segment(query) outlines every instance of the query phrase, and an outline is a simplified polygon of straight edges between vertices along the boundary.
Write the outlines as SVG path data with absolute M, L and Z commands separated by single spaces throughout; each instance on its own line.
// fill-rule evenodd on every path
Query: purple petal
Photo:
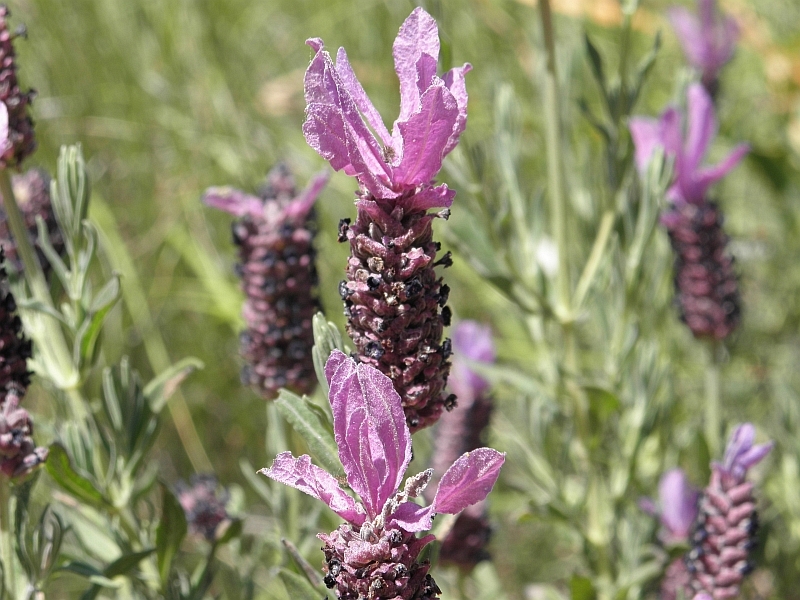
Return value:
M 481 362 L 490 363 L 494 362 L 495 358 L 495 349 L 492 334 L 491 327 L 472 320 L 463 320 L 458 323 L 453 332 L 453 347 L 455 352 L 469 359 Z
M 379 509 L 398 490 L 411 458 L 411 438 L 400 398 L 389 378 L 371 365 L 362 363 L 357 366 L 358 376 L 365 397 L 370 420 L 370 445 L 373 459 L 381 472 L 382 483 L 378 496 Z
M 207 189 L 203 196 L 203 202 L 207 205 L 227 212 L 237 217 L 242 217 L 248 215 L 257 217 L 263 214 L 264 202 L 262 199 L 231 187 L 225 186 L 223 187 L 212 187 Z M 0 121 L 0 137 L 2 133 L 2 121 Z
M 489 448 L 481 448 L 464 454 L 445 472 L 441 479 L 433 502 L 431 506 L 434 513 L 456 514 L 465 508 L 486 498 L 497 479 L 505 458 L 505 454 Z
M 433 514 L 432 507 L 422 507 L 413 502 L 404 502 L 392 513 L 389 527 L 396 526 L 401 528 L 410 533 L 414 533 L 429 530 L 432 526 L 432 520 Z
M 356 76 L 350 64 L 345 49 L 340 47 L 337 54 L 336 69 L 339 76 L 345 89 L 352 99 L 359 110 L 385 146 L 391 146 L 392 139 L 380 115 L 370 100 Z
M 5 147 L 9 144 L 8 138 L 9 128 L 8 126 L 9 122 L 9 118 L 7 106 L 4 102 L 0 102 L 0 145 Z
M 680 168 L 686 172 L 692 173 L 696 171 L 705 156 L 709 145 L 716 133 L 717 123 L 712 100 L 702 85 L 695 83 L 689 87 L 687 94 L 688 124 L 683 160 Z
M 705 65 L 707 61 L 707 45 L 704 38 L 698 18 L 685 8 L 681 7 L 675 7 L 668 10 L 668 15 L 669 19 L 682 47 L 687 60 L 690 64 L 698 68 L 702 69 Z
M 411 457 L 411 441 L 400 399 L 389 378 L 370 365 L 356 363 L 339 351 L 334 351 L 326 364 L 326 373 L 330 386 L 329 396 L 333 413 L 335 439 L 339 448 L 339 454 L 349 483 L 363 501 L 370 519 L 378 514 L 387 500 L 397 491 Z
M 434 19 L 423 9 L 418 6 L 409 16 L 401 26 L 393 46 L 393 53 L 395 64 L 395 68 L 400 84 L 401 107 L 398 121 L 407 121 L 419 108 L 421 91 L 418 86 L 418 70 L 417 63 L 423 54 L 432 57 L 435 63 L 438 59 L 440 46 L 437 25 Z
M 284 210 L 284 214 L 292 218 L 301 218 L 306 216 L 313 206 L 322 190 L 329 180 L 329 172 L 324 172 L 315 176 L 301 194 L 292 200 Z
M 465 130 L 467 121 L 467 113 L 468 95 L 466 89 L 465 74 L 472 70 L 472 65 L 466 62 L 463 67 L 458 68 L 454 68 L 444 74 L 443 79 L 445 85 L 452 93 L 456 101 L 458 108 L 458 117 L 452 133 L 443 151 L 443 156 L 447 155 L 457 144 L 461 133 Z
M 661 129 L 659 121 L 655 119 L 643 117 L 632 117 L 629 122 L 629 128 L 635 149 L 635 163 L 640 173 L 645 172 L 655 149 L 662 145 L 660 133 Z
M 697 515 L 697 501 L 699 493 L 689 482 L 684 472 L 680 469 L 674 469 L 665 473 L 662 477 L 659 484 L 659 497 L 661 508 L 661 521 L 672 541 L 686 541 Z
M 748 144 L 740 144 L 724 159 L 715 166 L 701 169 L 695 174 L 695 178 L 693 183 L 695 187 L 694 194 L 701 198 L 704 197 L 707 190 L 711 185 L 720 179 L 737 166 L 744 156 L 749 152 L 750 148 Z
M 750 423 L 745 423 L 738 426 L 734 431 L 727 445 L 722 466 L 724 470 L 738 479 L 744 478 L 747 470 L 762 460 L 773 447 L 772 443 L 754 446 L 753 442 L 755 438 L 755 427 Z
M 326 376 L 331 373 L 328 378 L 330 387 L 329 398 L 333 414 L 334 434 L 340 457 L 349 485 L 360 497 L 371 520 L 381 510 L 382 504 L 378 506 L 377 490 L 380 486 L 380 476 L 370 455 L 369 432 L 364 397 L 357 378 L 355 361 L 347 357 L 341 361 L 342 352 L 334 350 L 326 364 Z M 334 369 L 330 369 L 331 361 L 339 365 Z
M 389 168 L 383 160 L 381 151 L 377 142 L 364 123 L 356 105 L 345 88 L 329 54 L 325 51 L 321 40 L 314 38 L 306 42 L 317 51 L 306 72 L 304 83 L 307 119 L 303 125 L 303 131 L 307 142 L 338 171 L 343 169 L 348 175 L 356 176 L 362 184 L 377 197 L 383 198 L 396 196 L 384 185 L 390 178 Z
M 431 181 L 441 168 L 443 152 L 458 117 L 458 109 L 455 100 L 449 90 L 440 81 L 439 85 L 434 85 L 423 94 L 421 110 L 404 122 L 398 122 L 398 128 L 403 138 L 403 154 L 401 162 L 394 170 L 394 183 L 407 186 L 416 186 Z
M 414 211 L 421 211 L 433 208 L 443 208 L 450 207 L 457 191 L 448 188 L 445 183 L 435 187 L 431 186 L 425 186 L 418 192 L 409 197 L 402 205 L 407 212 Z
M 295 488 L 326 503 L 335 513 L 347 521 L 359 527 L 365 520 L 364 512 L 361 506 L 357 504 L 353 498 L 340 488 L 337 481 L 333 476 L 322 469 L 312 464 L 309 455 L 304 455 L 295 459 L 290 452 L 283 452 L 277 456 L 269 469 L 262 469 L 258 472 L 285 485 Z

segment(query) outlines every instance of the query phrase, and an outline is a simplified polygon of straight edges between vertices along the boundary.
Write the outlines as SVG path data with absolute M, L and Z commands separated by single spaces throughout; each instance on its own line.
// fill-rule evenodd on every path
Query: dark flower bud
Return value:
M 0 472 L 10 478 L 20 478 L 29 474 L 46 460 L 48 453 L 47 448 L 36 447 L 32 437 L 33 431 L 33 424 L 29 413 L 24 409 L 19 407 L 20 394 L 15 386 L 6 393 L 0 408 Z
M 32 346 L 31 341 L 25 338 L 20 318 L 16 313 L 17 306 L 9 287 L 5 268 L 0 266 L 0 398 L 5 397 L 12 390 L 20 397 L 24 394 L 30 382 L 30 373 L 27 368 L 27 360 L 32 356 Z M 4 252 L 0 247 L 0 264 L 4 259 Z

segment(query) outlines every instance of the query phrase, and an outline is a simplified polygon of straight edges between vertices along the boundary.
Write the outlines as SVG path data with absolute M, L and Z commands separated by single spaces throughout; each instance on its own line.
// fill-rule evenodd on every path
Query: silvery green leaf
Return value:
M 187 377 L 196 370 L 204 368 L 204 363 L 198 359 L 193 357 L 185 357 L 166 369 L 147 384 L 144 389 L 143 392 L 149 403 L 152 411 L 157 414 L 160 412 L 166 402 L 172 395 L 183 381 Z

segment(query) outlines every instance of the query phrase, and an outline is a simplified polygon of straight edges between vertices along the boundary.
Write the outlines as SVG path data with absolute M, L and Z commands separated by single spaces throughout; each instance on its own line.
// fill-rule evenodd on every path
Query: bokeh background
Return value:
M 230 237 L 230 217 L 200 205 L 201 192 L 215 184 L 254 190 L 275 161 L 288 161 L 302 187 L 313 173 L 330 168 L 303 140 L 303 74 L 312 53 L 303 40 L 321 36 L 330 48 L 345 46 L 360 80 L 388 123 L 396 117 L 399 96 L 390 49 L 399 25 L 417 3 L 407 1 L 277 0 L 35 0 L 10 2 L 14 23 L 26 23 L 29 40 L 17 43 L 21 83 L 39 90 L 33 109 L 40 149 L 31 161 L 52 170 L 60 144 L 81 142 L 94 180 L 92 218 L 101 226 L 113 263 L 105 267 L 122 271 L 128 310 L 116 308 L 105 334 L 106 362 L 128 353 L 146 376 L 186 354 L 200 358 L 207 365 L 181 388 L 207 457 L 224 484 L 239 484 L 258 514 L 258 501 L 240 472 L 241 458 L 260 468 L 271 460 L 264 443 L 267 423 L 265 401 L 239 383 L 238 335 L 242 297 L 233 271 L 235 252 Z M 743 164 L 717 188 L 740 273 L 744 312 L 743 326 L 730 344 L 730 357 L 723 367 L 723 397 L 729 419 L 750 419 L 779 444 L 767 467 L 772 473 L 764 499 L 768 541 L 763 551 L 771 566 L 747 593 L 769 595 L 800 566 L 785 557 L 800 556 L 800 441 L 795 439 L 800 417 L 800 6 L 795 0 L 725 0 L 720 6 L 738 19 L 743 32 L 735 58 L 722 73 L 721 131 L 711 155 L 716 158 L 741 140 L 753 147 Z M 510 90 L 516 116 L 511 128 L 519 148 L 519 186 L 541 212 L 538 228 L 547 231 L 543 194 L 546 173 L 542 103 L 543 46 L 535 0 L 442 0 L 422 3 L 438 21 L 444 46 L 443 68 L 469 61 L 469 123 L 459 152 L 448 159 L 440 178 L 459 190 L 450 223 L 436 222 L 438 236 L 455 255 L 455 266 L 445 273 L 455 316 L 490 322 L 498 336 L 499 359 L 509 373 L 496 392 L 500 402 L 517 394 L 513 374 L 524 372 L 548 351 L 527 335 L 518 312 L 482 277 L 474 259 L 459 250 L 473 243 L 468 234 L 482 215 L 470 209 L 473 190 L 459 188 L 464 161 L 488 166 L 483 193 L 503 184 L 490 174 L 497 129 L 496 102 L 500 90 Z M 601 171 L 601 141 L 577 109 L 580 98 L 595 107 L 600 98 L 583 50 L 585 31 L 613 65 L 623 15 L 615 0 L 562 0 L 554 3 L 566 140 L 567 192 L 575 214 L 588 223 L 598 211 L 588 190 Z M 509 482 L 494 496 L 494 513 L 505 522 L 492 546 L 500 584 L 509 597 L 537 597 L 531 583 L 557 580 L 570 572 L 571 543 L 553 543 Z M 671 283 L 667 272 L 654 290 L 652 326 L 665 341 L 669 382 L 665 392 L 675 399 L 676 455 L 693 443 L 689 434 L 703 393 L 702 353 L 670 305 Z M 655 116 L 673 99 L 686 75 L 682 53 L 664 15 L 671 1 L 643 1 L 633 21 L 632 56 L 644 55 L 660 30 L 664 42 L 635 112 Z M 344 323 L 337 287 L 348 249 L 335 241 L 338 219 L 353 215 L 354 180 L 336 173 L 318 203 L 318 264 L 323 305 L 329 320 Z M 167 482 L 187 477 L 195 468 L 172 421 L 161 432 L 158 457 Z M 667 238 L 662 230 L 649 259 L 669 265 Z M 49 415 L 47 393 L 33 389 L 34 413 Z M 493 436 L 503 445 L 503 418 L 497 420 Z M 427 431 L 418 444 L 424 457 Z

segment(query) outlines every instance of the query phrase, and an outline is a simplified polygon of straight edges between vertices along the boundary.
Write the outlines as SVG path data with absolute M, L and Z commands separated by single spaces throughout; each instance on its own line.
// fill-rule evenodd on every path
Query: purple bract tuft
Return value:
M 239 248 L 240 262 L 237 267 L 246 297 L 243 314 L 248 329 L 241 334 L 241 353 L 247 363 L 242 372 L 243 383 L 254 387 L 267 399 L 273 399 L 282 386 L 303 393 L 310 393 L 316 384 L 316 380 L 311 351 L 313 345 L 312 318 L 318 308 L 316 288 L 317 280 L 313 242 L 315 231 L 313 206 L 327 179 L 325 175 L 316 176 L 307 189 L 298 195 L 288 169 L 280 164 L 269 173 L 266 185 L 257 197 L 228 187 L 209 188 L 204 195 L 205 203 L 241 218 L 233 224 L 233 240 Z
M 329 397 L 333 414 L 334 434 L 348 485 L 359 497 L 360 503 L 340 487 L 335 477 L 311 463 L 308 456 L 294 457 L 288 452 L 279 454 L 271 467 L 260 471 L 264 475 L 320 499 L 347 522 L 331 534 L 318 536 L 325 542 L 326 584 L 336 589 L 339 598 L 357 598 L 372 590 L 366 597 L 416 599 L 437 597 L 439 589 L 427 573 L 428 565 L 417 561 L 419 552 L 434 536 L 416 538 L 414 534 L 430 529 L 435 513 L 455 514 L 485 498 L 497 479 L 506 455 L 488 448 L 480 448 L 462 455 L 443 475 L 430 505 L 424 508 L 411 500 L 421 495 L 431 478 L 431 469 L 408 478 L 401 487 L 411 456 L 411 438 L 399 397 L 389 378 L 370 365 L 356 362 L 339 351 L 333 351 L 324 369 L 330 386 Z
M 659 483 L 659 497 L 657 505 L 651 501 L 642 502 L 642 507 L 645 511 L 659 517 L 662 528 L 659 537 L 664 544 L 670 545 L 684 543 L 688 541 L 690 533 L 697 517 L 699 492 L 695 487 L 690 484 L 686 475 L 682 469 L 677 468 L 666 472 L 662 476 Z
M 443 327 L 449 324 L 450 312 L 446 305 L 448 289 L 435 274 L 434 266 L 451 264 L 449 252 L 437 263 L 439 244 L 433 241 L 431 222 L 436 216 L 447 218 L 449 211 L 427 214 L 429 209 L 449 207 L 456 192 L 434 182 L 445 155 L 455 147 L 467 123 L 465 75 L 472 67 L 468 64 L 451 70 L 439 78 L 436 74 L 439 49 L 438 28 L 431 15 L 417 7 L 401 26 L 393 48 L 395 67 L 400 83 L 401 111 L 390 133 L 355 75 L 344 50 L 340 47 L 335 64 L 319 38 L 307 42 L 316 52 L 305 75 L 306 119 L 303 129 L 307 142 L 335 168 L 358 179 L 357 220 L 351 227 L 349 218 L 341 220 L 339 240 L 349 242 L 351 251 L 346 280 L 340 287 L 348 320 L 347 330 L 357 347 L 359 360 L 372 364 L 391 378 L 401 398 L 412 431 L 434 424 L 444 409 L 452 408 L 455 398 L 443 395 L 449 371 L 450 341 L 442 341 Z
M 697 16 L 682 7 L 673 7 L 669 12 L 669 19 L 682 46 L 688 62 L 701 72 L 703 85 L 712 97 L 716 94 L 719 71 L 732 58 L 739 35 L 739 29 L 734 19 L 720 13 L 717 9 L 716 0 L 697 0 Z

